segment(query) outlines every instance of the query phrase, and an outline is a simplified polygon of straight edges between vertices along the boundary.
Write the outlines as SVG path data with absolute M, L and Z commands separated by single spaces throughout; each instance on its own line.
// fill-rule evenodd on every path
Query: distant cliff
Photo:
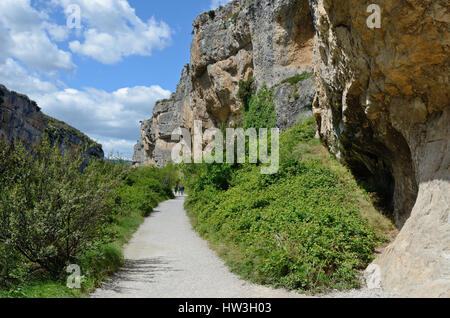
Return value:
M 86 155 L 96 157 L 103 158 L 104 154 L 101 146 L 76 129 L 62 122 L 43 114 L 37 104 L 26 96 L 9 90 L 4 86 L 0 84 L 0 139 L 6 140 L 12 142 L 17 139 L 21 140 L 27 148 L 29 147 L 41 138 L 44 134 L 48 135 L 52 143 L 58 142 L 62 150 L 74 145 L 82 146 L 87 148 Z

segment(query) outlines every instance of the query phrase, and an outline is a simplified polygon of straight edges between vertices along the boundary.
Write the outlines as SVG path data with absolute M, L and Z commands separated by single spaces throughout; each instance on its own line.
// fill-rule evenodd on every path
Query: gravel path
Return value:
M 124 268 L 90 296 L 96 298 L 241 298 L 300 298 L 306 296 L 280 289 L 274 289 L 246 282 L 230 272 L 225 265 L 208 246 L 207 242 L 200 238 L 192 228 L 183 208 L 184 198 L 180 197 L 160 204 L 135 234 L 124 250 L 126 262 Z M 324 297 L 379 297 L 386 296 L 380 291 L 359 290 L 342 293 L 329 294 Z

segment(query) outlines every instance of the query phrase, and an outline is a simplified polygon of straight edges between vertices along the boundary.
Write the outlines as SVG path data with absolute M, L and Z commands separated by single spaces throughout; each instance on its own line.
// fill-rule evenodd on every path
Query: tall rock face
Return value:
M 0 85 L 0 139 L 3 140 L 13 141 L 16 139 L 21 139 L 28 148 L 39 139 L 46 126 L 42 113 L 36 103 L 32 101 L 26 96 L 10 91 L 2 85 Z
M 381 28 L 369 28 L 367 22 L 369 16 L 368 7 L 374 2 L 367 0 L 234 0 L 224 7 L 201 15 L 194 21 L 194 37 L 191 48 L 191 63 L 183 71 L 182 79 L 172 99 L 156 104 L 153 118 L 142 125 L 142 137 L 136 148 L 134 165 L 149 164 L 165 165 L 170 159 L 170 151 L 173 146 L 168 134 L 170 129 L 178 125 L 192 129 L 194 120 L 202 120 L 204 128 L 238 124 L 242 113 L 242 106 L 237 96 L 239 81 L 253 77 L 258 87 L 266 85 L 274 90 L 278 127 L 285 129 L 314 113 L 320 138 L 333 154 L 351 168 L 355 175 L 378 189 L 392 208 L 400 233 L 395 240 L 375 261 L 381 270 L 381 283 L 384 288 L 408 296 L 450 296 L 450 109 L 449 88 L 450 4 L 445 0 L 376 1 L 381 9 Z M 313 68 L 315 78 L 307 78 Z
M 312 58 L 314 38 L 314 30 L 310 8 L 307 0 L 267 0 L 257 1 L 235 0 L 223 7 L 200 15 L 193 23 L 194 35 L 191 47 L 191 63 L 184 68 L 181 79 L 176 91 L 169 100 L 159 102 L 155 105 L 152 119 L 142 122 L 140 140 L 135 147 L 133 162 L 135 166 L 152 164 L 162 166 L 170 161 L 171 150 L 175 144 L 171 139 L 173 129 L 180 127 L 192 130 L 195 120 L 202 120 L 204 129 L 219 127 L 224 123 L 231 126 L 238 125 L 242 120 L 243 105 L 238 97 L 239 82 L 253 78 L 259 89 L 264 85 L 274 90 L 274 101 L 277 114 L 277 124 L 282 130 L 291 127 L 312 115 L 312 103 L 315 93 L 314 80 L 311 78 L 293 83 L 285 80 L 299 75 L 312 73 Z
M 135 146 L 134 150 L 133 161 L 133 166 L 147 166 L 151 165 L 164 166 L 168 164 L 171 160 L 171 151 L 176 142 L 172 140 L 172 132 L 179 127 L 187 127 L 185 112 L 190 109 L 190 94 L 192 91 L 191 72 L 188 64 L 183 68 L 181 79 L 178 85 L 175 93 L 173 93 L 169 99 L 158 101 L 154 106 L 152 118 L 141 123 L 141 138 Z
M 93 157 L 104 158 L 102 147 L 74 128 L 62 122 L 43 114 L 37 104 L 26 96 L 9 90 L 0 84 L 0 139 L 12 142 L 17 139 L 21 140 L 28 149 L 41 138 L 46 133 L 52 143 L 57 142 L 62 150 L 74 145 L 81 146 L 87 146 L 87 150 L 86 155 Z
M 356 175 L 372 180 L 391 197 L 397 223 L 402 230 L 396 239 L 375 262 L 381 269 L 382 286 L 408 296 L 450 296 L 450 96 L 449 85 L 450 6 L 447 0 L 416 0 L 398 1 L 382 0 L 377 2 L 381 9 L 381 28 L 371 30 L 365 22 L 370 15 L 366 10 L 373 1 L 350 0 L 345 1 L 311 0 L 311 5 L 316 23 L 317 37 L 314 62 L 317 82 L 317 94 L 313 109 L 321 138 L 333 153 L 350 166 Z

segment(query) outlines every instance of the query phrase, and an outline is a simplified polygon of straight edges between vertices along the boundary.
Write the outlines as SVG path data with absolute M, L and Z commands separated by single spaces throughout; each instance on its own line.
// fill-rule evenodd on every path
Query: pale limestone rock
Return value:
M 153 133 L 146 129 L 147 125 L 145 121 L 141 130 L 142 138 L 135 147 L 134 166 L 153 164 L 161 166 L 170 162 L 170 151 L 174 145 L 169 135 L 177 127 L 193 129 L 194 120 L 202 120 L 204 129 L 222 126 L 223 123 L 230 126 L 239 126 L 242 122 L 242 104 L 238 97 L 239 82 L 253 77 L 259 88 L 264 84 L 273 89 L 279 101 L 275 100 L 279 127 L 285 129 L 294 125 L 311 116 L 312 101 L 315 92 L 313 80 L 297 85 L 277 85 L 284 79 L 307 72 L 312 72 L 312 51 L 314 32 L 310 11 L 306 0 L 298 1 L 294 0 L 258 1 L 234 0 L 224 7 L 200 15 L 194 22 L 194 37 L 191 47 L 191 63 L 185 69 L 176 92 L 170 100 L 156 103 L 151 121 Z
M 317 95 L 314 104 L 314 112 L 319 128 L 320 135 L 325 144 L 360 177 L 371 178 L 378 183 L 378 187 L 391 195 L 397 223 L 402 229 L 397 238 L 375 262 L 381 268 L 381 283 L 384 288 L 408 296 L 435 296 L 448 297 L 450 292 L 450 226 L 448 220 L 450 208 L 450 156 L 449 41 L 449 27 L 448 14 L 450 7 L 448 1 L 432 0 L 409 0 L 405 3 L 396 1 L 378 1 L 382 11 L 382 25 L 380 29 L 369 29 L 366 24 L 368 3 L 359 0 L 349 1 L 311 0 L 318 35 L 315 47 L 315 70 L 317 82 Z

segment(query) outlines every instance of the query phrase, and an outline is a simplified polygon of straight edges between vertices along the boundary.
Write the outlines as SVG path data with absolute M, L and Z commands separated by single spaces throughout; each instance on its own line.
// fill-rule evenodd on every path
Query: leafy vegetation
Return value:
M 142 222 L 161 201 L 173 197 L 171 189 L 177 178 L 175 170 L 171 167 L 160 169 L 150 167 L 137 169 L 121 164 L 113 164 L 96 159 L 90 159 L 88 165 L 82 149 L 74 148 L 63 153 L 45 137 L 32 148 L 31 154 L 18 142 L 12 145 L 5 143 L 0 144 L 0 297 L 65 297 L 82 296 L 94 288 L 111 273 L 119 269 L 123 261 L 121 247 L 131 236 Z M 70 290 L 65 287 L 66 267 L 70 264 L 78 264 L 81 268 L 83 275 L 82 290 Z
M 276 123 L 276 117 L 275 108 L 273 100 L 273 91 L 269 89 L 264 85 L 261 89 L 250 97 L 249 102 L 248 108 L 245 112 L 244 123 L 244 129 L 253 128 L 259 129 L 260 128 L 271 128 L 275 127 Z
M 315 122 L 310 120 L 282 134 L 280 142 L 281 168 L 277 175 L 261 175 L 259 167 L 255 165 L 224 166 L 207 167 L 203 165 L 188 165 L 183 168 L 184 181 L 189 191 L 186 207 L 196 230 L 207 239 L 232 270 L 244 278 L 255 282 L 307 292 L 318 292 L 330 289 L 344 289 L 358 287 L 358 271 L 368 265 L 373 258 L 375 247 L 384 241 L 384 235 L 392 229 L 391 222 L 374 209 L 367 194 L 360 189 L 350 173 L 328 154 L 319 141 L 315 139 Z M 225 178 L 228 184 L 223 186 Z
M 290 83 L 288 84 L 294 85 L 298 83 L 306 80 L 312 77 L 313 73 L 309 72 L 303 72 L 305 73 L 295 75 L 295 76 L 288 78 L 282 81 L 281 84 Z
M 244 110 L 247 111 L 249 107 L 249 103 L 251 98 L 254 93 L 255 89 L 254 80 L 251 76 L 247 81 L 240 81 L 239 84 L 238 96 L 242 103 L 244 107 Z

